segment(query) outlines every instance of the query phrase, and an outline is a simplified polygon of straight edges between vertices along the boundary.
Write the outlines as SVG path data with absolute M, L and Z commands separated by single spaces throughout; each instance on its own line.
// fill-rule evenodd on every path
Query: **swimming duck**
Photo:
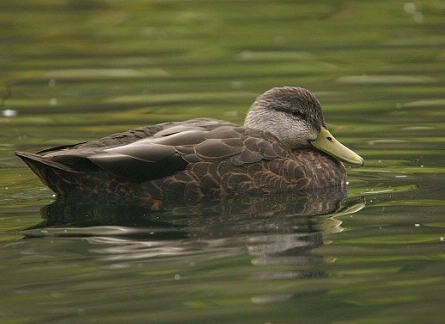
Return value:
M 205 197 L 223 197 L 250 194 L 261 194 L 296 191 L 316 191 L 324 188 L 346 190 L 346 172 L 342 162 L 363 166 L 364 159 L 337 141 L 326 127 L 320 102 L 313 94 L 304 88 L 284 86 L 271 89 L 258 97 L 249 109 L 243 126 L 225 121 L 206 118 L 193 119 L 188 121 L 162 123 L 108 136 L 100 139 L 68 146 L 61 146 L 44 150 L 37 153 L 15 152 L 19 157 L 34 171 L 45 184 L 61 197 L 79 195 L 92 198 L 99 197 L 121 201 L 139 200 L 149 202 L 183 199 L 197 201 Z

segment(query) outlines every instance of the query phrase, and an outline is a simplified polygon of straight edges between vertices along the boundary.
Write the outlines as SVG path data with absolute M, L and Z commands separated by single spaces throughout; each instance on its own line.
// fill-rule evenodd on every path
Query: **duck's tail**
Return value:
M 67 175 L 71 175 L 67 177 L 70 178 L 76 171 L 69 167 L 65 165 L 47 158 L 43 156 L 37 154 L 25 152 L 17 151 L 16 150 L 15 154 L 22 159 L 39 178 L 46 185 L 56 193 L 59 194 L 63 194 L 67 185 L 63 185 L 66 181 Z

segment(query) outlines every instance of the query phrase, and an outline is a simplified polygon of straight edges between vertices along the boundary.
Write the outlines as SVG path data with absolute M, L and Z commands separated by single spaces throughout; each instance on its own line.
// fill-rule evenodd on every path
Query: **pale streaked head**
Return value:
M 363 165 L 364 161 L 359 155 L 345 147 L 332 136 L 327 129 L 324 119 L 322 108 L 318 99 L 309 91 L 300 87 L 292 87 L 287 86 L 273 88 L 258 97 L 250 108 L 244 123 L 246 127 L 259 129 L 268 131 L 276 136 L 281 142 L 285 146 L 291 149 L 314 147 L 342 161 L 357 165 Z

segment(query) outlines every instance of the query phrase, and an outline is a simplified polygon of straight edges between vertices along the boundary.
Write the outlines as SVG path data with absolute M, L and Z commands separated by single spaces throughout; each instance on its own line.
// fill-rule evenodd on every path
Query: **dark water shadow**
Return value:
M 155 211 L 136 205 L 120 205 L 114 203 L 58 200 L 42 209 L 43 223 L 24 231 L 26 238 L 21 244 L 32 244 L 34 251 L 57 258 L 59 254 L 63 256 L 68 251 L 79 251 L 76 260 L 91 260 L 101 265 L 101 269 L 117 269 L 129 276 L 141 269 L 149 269 L 158 285 L 166 280 L 160 274 L 159 278 L 154 274 L 168 272 L 183 273 L 193 269 L 193 276 L 197 273 L 207 276 L 202 283 L 209 290 L 218 291 L 218 285 L 213 286 L 212 276 L 207 273 L 208 269 L 226 269 L 218 275 L 233 283 L 233 276 L 241 278 L 240 287 L 247 285 L 242 293 L 251 299 L 252 304 L 273 304 L 300 298 L 327 298 L 329 289 L 323 285 L 302 289 L 297 288 L 299 279 L 324 278 L 329 277 L 329 267 L 324 257 L 312 252 L 325 244 L 324 236 L 342 231 L 340 216 L 355 213 L 365 206 L 360 199 L 348 200 L 344 192 L 326 192 L 322 193 L 294 194 L 246 197 L 188 205 L 164 206 L 163 210 Z M 250 282 L 261 284 L 271 280 L 278 283 L 289 282 L 295 289 L 281 288 L 268 290 L 252 289 Z M 165 289 L 172 289 L 172 296 L 182 287 L 173 284 Z M 107 281 L 102 270 L 96 282 Z M 177 274 L 172 281 L 180 280 L 181 276 Z M 196 282 L 198 290 L 201 284 Z
M 331 213 L 338 209 L 342 200 L 348 196 L 344 191 L 323 191 L 319 192 L 303 192 L 267 195 L 255 195 L 213 200 L 206 200 L 196 203 L 180 201 L 157 208 L 149 207 L 139 203 L 121 203 L 117 201 L 103 200 L 89 200 L 82 196 L 72 196 L 68 198 L 59 197 L 51 204 L 42 207 L 41 214 L 44 221 L 37 227 L 68 226 L 78 226 L 82 227 L 89 226 L 115 225 L 120 226 L 150 226 L 154 223 L 163 224 L 176 218 L 192 220 L 197 217 L 204 217 L 211 219 L 219 216 L 224 217 L 226 221 L 245 216 L 250 217 L 288 214 L 304 216 L 321 215 Z
M 316 231 L 317 216 L 335 213 L 347 208 L 351 201 L 345 207 L 346 193 L 341 191 L 325 191 L 321 192 L 281 194 L 262 196 L 248 196 L 195 203 L 180 203 L 162 206 L 158 211 L 139 204 L 121 204 L 117 202 L 96 200 L 90 201 L 76 197 L 65 199 L 59 198 L 53 203 L 43 207 L 41 211 L 43 221 L 39 224 L 22 232 L 28 237 L 45 236 L 93 236 L 98 235 L 126 237 L 136 239 L 180 239 L 201 236 L 221 237 L 260 233 L 268 233 L 311 232 Z

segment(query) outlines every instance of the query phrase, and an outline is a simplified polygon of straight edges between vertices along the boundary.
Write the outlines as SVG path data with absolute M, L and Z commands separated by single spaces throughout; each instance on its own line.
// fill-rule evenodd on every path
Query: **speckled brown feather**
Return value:
M 159 124 L 123 133 L 116 134 L 97 140 L 57 150 L 47 150 L 44 155 L 16 152 L 48 186 L 59 195 L 80 194 L 91 197 L 108 196 L 112 199 L 127 201 L 135 200 L 151 202 L 160 199 L 181 199 L 197 201 L 205 197 L 216 197 L 255 193 L 271 193 L 295 191 L 312 191 L 327 187 L 345 190 L 346 174 L 342 164 L 321 152 L 311 149 L 289 151 L 282 146 L 276 137 L 267 132 L 248 128 L 222 121 L 210 119 L 195 119 L 188 122 Z

